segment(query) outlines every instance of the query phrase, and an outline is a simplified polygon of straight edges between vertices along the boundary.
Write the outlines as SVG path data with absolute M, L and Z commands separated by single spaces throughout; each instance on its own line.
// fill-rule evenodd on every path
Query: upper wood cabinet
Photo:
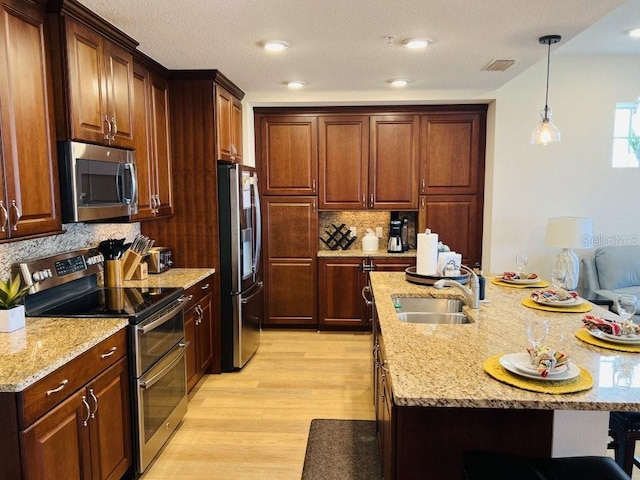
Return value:
M 220 85 L 215 84 L 215 91 L 216 124 L 217 144 L 217 158 L 242 164 L 242 110 L 241 101 Z
M 319 187 L 318 191 L 319 199 L 319 210 L 359 210 L 366 209 L 368 205 L 369 147 L 369 117 L 364 115 L 319 116 Z
M 256 151 L 260 158 L 259 169 L 261 175 L 262 195 L 317 195 L 318 161 L 318 148 L 317 117 L 305 115 L 256 116 L 256 130 L 259 134 L 256 139 Z
M 457 113 L 430 114 L 421 116 L 421 129 L 420 194 L 476 194 L 484 177 L 484 113 L 480 112 Z
M 58 140 L 74 140 L 130 148 L 135 148 L 134 133 L 133 51 L 137 45 L 135 41 L 74 2 L 59 0 L 54 8 L 55 14 L 49 17 L 58 37 L 53 49 L 59 67 L 54 78 L 57 92 Z
M 132 217 L 135 221 L 169 215 L 173 214 L 173 202 L 171 172 L 171 158 L 169 121 L 168 84 L 166 78 L 150 70 L 139 63 L 134 64 L 134 122 L 136 161 L 138 184 L 138 213 Z
M 418 165 L 419 131 L 420 119 L 419 115 L 371 115 L 370 120 L 370 155 L 369 178 L 369 208 L 388 210 L 416 210 L 418 206 L 418 189 L 417 185 Z
M 2 0 L 0 28 L 0 240 L 42 235 L 61 232 L 61 224 L 58 187 L 57 157 L 55 151 L 53 100 L 47 29 L 45 23 L 46 17 L 43 5 L 39 7 L 33 2 L 18 0 Z

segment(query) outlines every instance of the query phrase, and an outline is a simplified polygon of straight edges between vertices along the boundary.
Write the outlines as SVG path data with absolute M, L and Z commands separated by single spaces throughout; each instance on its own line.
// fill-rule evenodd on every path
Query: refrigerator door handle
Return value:
M 262 292 L 264 285 L 265 284 L 261 281 L 260 280 L 257 284 L 258 288 L 253 294 L 248 297 L 244 298 L 241 299 L 241 303 L 244 304 L 248 303 L 251 299 Z
M 255 247 L 254 264 L 253 266 L 254 272 L 258 272 L 260 261 L 262 238 L 261 212 L 261 208 L 258 185 L 257 173 L 254 177 L 254 181 L 253 185 L 255 198 L 256 210 L 256 240 Z

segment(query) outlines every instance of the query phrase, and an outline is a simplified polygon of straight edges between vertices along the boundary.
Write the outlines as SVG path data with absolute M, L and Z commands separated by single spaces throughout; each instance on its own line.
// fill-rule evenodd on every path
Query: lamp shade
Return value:
M 553 217 L 548 219 L 545 242 L 547 245 L 560 248 L 588 248 L 590 245 L 590 240 L 593 235 L 593 222 L 591 218 L 581 217 Z

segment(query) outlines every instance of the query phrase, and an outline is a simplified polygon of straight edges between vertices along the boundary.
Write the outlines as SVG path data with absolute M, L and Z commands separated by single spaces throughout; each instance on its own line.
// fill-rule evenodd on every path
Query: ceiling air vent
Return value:
M 508 68 L 515 63 L 515 60 L 494 60 L 482 69 L 485 71 L 504 71 Z

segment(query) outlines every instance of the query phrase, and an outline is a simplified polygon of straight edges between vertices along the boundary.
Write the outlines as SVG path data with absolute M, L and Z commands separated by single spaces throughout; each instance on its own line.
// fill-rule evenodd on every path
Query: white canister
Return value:
M 374 231 L 370 229 L 367 229 L 366 233 L 362 240 L 362 251 L 377 251 L 379 246 L 379 238 L 376 236 Z

